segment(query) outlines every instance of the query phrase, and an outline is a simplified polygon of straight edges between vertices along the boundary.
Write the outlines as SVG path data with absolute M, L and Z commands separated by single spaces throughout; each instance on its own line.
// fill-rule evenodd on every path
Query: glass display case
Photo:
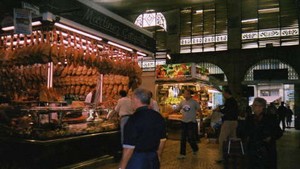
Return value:
M 2 110 L 2 115 L 5 115 L 7 120 L 2 126 L 6 128 L 5 132 L 8 136 L 22 138 L 26 139 L 43 140 L 47 140 L 89 134 L 117 130 L 119 129 L 119 123 L 116 117 L 109 120 L 105 119 L 110 109 L 87 107 L 75 107 L 71 105 L 66 105 L 59 103 L 52 102 L 51 104 L 47 103 L 42 106 L 14 106 L 14 112 L 9 114 L 4 110 Z
M 106 119 L 107 114 L 112 110 L 99 107 L 75 107 L 61 102 L 41 103 L 20 103 L 12 105 L 1 105 L 0 114 L 1 118 L 0 129 L 0 152 L 7 155 L 0 159 L 0 165 L 10 167 L 15 166 L 18 168 L 31 168 L 35 169 L 46 168 L 44 169 L 56 168 L 86 160 L 106 155 L 119 156 L 118 152 L 121 150 L 119 126 L 119 121 L 117 117 L 113 117 L 109 120 Z

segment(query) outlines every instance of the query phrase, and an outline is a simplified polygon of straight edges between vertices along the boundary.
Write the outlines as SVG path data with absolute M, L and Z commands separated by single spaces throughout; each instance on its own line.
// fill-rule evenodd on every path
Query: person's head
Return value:
M 193 96 L 191 96 L 193 93 L 193 91 L 188 89 L 185 89 L 183 95 L 183 97 L 187 100 L 188 100 Z
M 284 106 L 284 102 L 281 102 L 281 106 Z
M 259 116 L 261 114 L 266 110 L 267 103 L 265 99 L 258 97 L 256 97 L 253 102 L 252 109 L 255 115 Z
M 119 94 L 121 97 L 126 97 L 127 96 L 127 92 L 125 90 L 121 90 L 120 89 Z
M 226 99 L 230 97 L 231 97 L 232 93 L 230 89 L 228 88 L 230 87 L 224 87 L 223 91 L 222 92 L 223 95 L 225 99 Z
M 135 89 L 133 93 L 132 98 L 133 103 L 132 104 L 134 109 L 144 106 L 148 106 L 150 104 L 150 100 L 151 98 L 149 92 L 150 91 L 142 88 L 138 88 L 136 89 Z

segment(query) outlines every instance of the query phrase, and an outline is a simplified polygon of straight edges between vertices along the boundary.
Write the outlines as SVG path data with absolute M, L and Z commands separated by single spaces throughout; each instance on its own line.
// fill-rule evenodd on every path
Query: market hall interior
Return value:
M 158 101 L 162 115 L 166 118 L 169 127 L 174 127 L 180 119 L 180 114 L 168 114 L 181 99 L 179 91 L 188 88 L 194 90 L 203 111 L 203 118 L 209 116 L 214 108 L 222 103 L 221 88 L 228 84 L 243 110 L 252 103 L 254 97 L 264 97 L 269 104 L 274 103 L 278 106 L 281 101 L 292 108 L 294 115 L 295 129 L 287 129 L 283 138 L 278 142 L 280 167 L 293 169 L 297 161 L 290 162 L 292 159 L 287 152 L 299 151 L 300 107 L 300 82 L 299 78 L 300 64 L 299 30 L 300 6 L 299 0 L 292 1 L 280 0 L 244 0 L 211 1 L 203 0 L 185 1 L 179 0 L 167 1 L 155 0 L 151 1 L 129 0 L 110 1 L 100 0 L 53 0 L 49 1 L 25 0 L 25 5 L 17 0 L 1 0 L 0 5 L 1 36 L 0 43 L 0 94 L 13 100 L 14 106 L 1 105 L 1 124 L 0 128 L 1 142 L 15 150 L 15 144 L 24 149 L 24 154 L 31 152 L 33 157 L 38 157 L 33 153 L 41 153 L 35 162 L 52 159 L 47 155 L 52 155 L 59 165 L 66 165 L 70 162 L 84 161 L 103 154 L 116 155 L 106 149 L 110 143 L 117 144 L 118 132 L 117 118 L 110 121 L 105 119 L 106 114 L 110 112 L 116 103 L 117 92 L 122 89 L 129 91 L 137 87 L 142 87 L 151 90 L 154 98 Z M 168 152 L 175 159 L 173 147 L 178 147 L 179 143 L 170 139 L 167 145 L 162 167 L 170 166 L 184 168 L 189 159 L 182 161 L 174 160 L 168 163 Z M 207 167 L 221 167 L 212 163 L 216 148 L 216 144 L 207 144 L 203 137 L 199 147 L 212 156 L 205 164 L 202 160 L 195 160 L 196 165 Z M 24 10 L 14 10 L 14 8 L 25 8 L 31 11 L 33 18 L 31 27 L 18 27 L 18 31 L 26 31 L 15 35 L 14 21 L 20 21 L 26 25 L 28 17 L 22 18 Z M 88 110 L 84 102 L 85 96 L 98 86 L 97 97 L 105 108 L 88 104 Z M 200 152 L 195 159 L 205 159 L 206 155 Z M 8 147 L 1 148 L 1 152 L 12 152 Z M 103 89 L 98 81 L 102 75 Z M 81 144 L 81 139 L 92 144 Z M 77 155 L 74 148 L 82 151 Z M 14 13 L 22 16 L 14 18 Z M 30 28 L 33 33 L 29 35 L 23 35 L 30 32 Z M 100 147 L 98 151 L 90 147 Z M 59 153 L 61 160 L 55 158 Z M 19 152 L 21 161 L 24 156 Z M 110 165 L 117 167 L 116 162 Z M 296 156 L 300 153 L 290 153 Z M 7 119 L 6 113 L 10 113 Z M 206 131 L 202 127 L 201 132 Z M 80 153 L 85 154 L 84 158 Z M 31 151 L 33 146 L 35 151 Z

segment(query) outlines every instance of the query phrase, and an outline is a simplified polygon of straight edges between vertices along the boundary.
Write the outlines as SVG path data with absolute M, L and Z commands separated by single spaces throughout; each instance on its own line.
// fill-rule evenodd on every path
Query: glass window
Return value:
M 255 1 L 251 0 L 243 0 L 242 3 L 242 49 L 251 48 L 260 48 L 276 46 L 280 46 L 299 45 L 299 31 L 297 11 L 297 1 L 277 0 L 259 0 Z
M 212 51 L 227 50 L 227 10 L 226 1 L 216 0 L 210 3 L 206 3 L 201 6 L 183 9 L 181 10 L 180 19 L 180 53 L 186 53 L 205 52 Z
M 167 27 L 166 20 L 163 14 L 159 12 L 157 13 L 151 10 L 149 11 L 147 11 L 147 12 L 140 15 L 139 15 L 135 21 L 135 24 L 141 27 L 149 27 L 158 26 L 162 28 L 166 31 L 167 31 Z

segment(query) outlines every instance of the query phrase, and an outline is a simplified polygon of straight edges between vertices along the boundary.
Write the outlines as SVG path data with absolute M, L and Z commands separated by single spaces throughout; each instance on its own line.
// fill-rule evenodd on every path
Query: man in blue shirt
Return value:
M 133 93 L 132 103 L 135 110 L 134 114 L 131 116 L 125 126 L 124 131 L 123 154 L 120 164 L 120 169 L 159 169 L 160 167 L 159 161 L 166 139 L 166 131 L 165 122 L 162 116 L 157 112 L 149 108 L 150 101 L 151 99 L 149 91 L 144 89 L 138 88 Z

